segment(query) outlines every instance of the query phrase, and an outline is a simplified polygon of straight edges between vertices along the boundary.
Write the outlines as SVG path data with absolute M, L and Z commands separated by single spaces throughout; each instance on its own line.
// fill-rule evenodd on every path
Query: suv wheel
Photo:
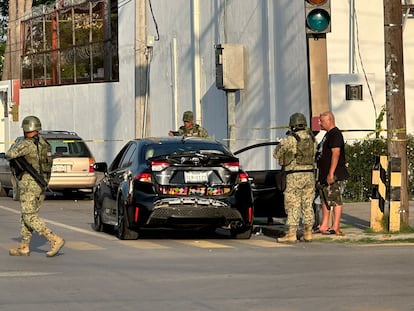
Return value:
M 20 193 L 18 185 L 16 178 L 12 177 L 12 187 L 13 185 L 12 192 L 12 199 L 15 201 L 19 201 L 20 199 Z

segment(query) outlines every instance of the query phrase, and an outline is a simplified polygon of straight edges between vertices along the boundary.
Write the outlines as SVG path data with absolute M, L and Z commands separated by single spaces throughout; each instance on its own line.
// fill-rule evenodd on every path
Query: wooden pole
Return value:
M 385 63 L 386 99 L 387 123 L 387 131 L 388 152 L 389 158 L 401 158 L 401 199 L 400 212 L 401 222 L 408 225 L 409 221 L 408 181 L 407 176 L 407 144 L 406 123 L 405 96 L 403 51 L 402 28 L 402 5 L 401 0 L 384 0 L 384 29 Z

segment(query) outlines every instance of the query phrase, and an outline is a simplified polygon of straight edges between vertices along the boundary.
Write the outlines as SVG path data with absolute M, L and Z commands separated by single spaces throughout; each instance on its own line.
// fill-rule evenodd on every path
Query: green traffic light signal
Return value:
M 306 18 L 306 23 L 309 29 L 316 32 L 322 32 L 328 28 L 330 24 L 330 15 L 326 10 L 320 9 L 315 9 L 311 11 L 310 11 Z
M 331 31 L 331 23 L 330 4 L 330 0 L 305 0 L 305 7 L 306 29 L 306 33 L 311 34 L 319 34 L 326 33 Z

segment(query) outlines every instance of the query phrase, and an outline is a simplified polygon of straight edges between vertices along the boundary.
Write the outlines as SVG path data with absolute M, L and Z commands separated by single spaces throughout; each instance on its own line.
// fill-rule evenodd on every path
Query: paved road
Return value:
M 286 310 L 414 310 L 412 295 L 414 282 L 413 248 L 412 244 L 382 244 L 330 243 L 319 241 L 289 245 L 275 243 L 273 238 L 262 234 L 253 236 L 251 240 L 243 241 L 228 239 L 225 235 L 199 236 L 193 234 L 149 233 L 138 241 L 119 241 L 111 234 L 97 233 L 92 230 L 92 201 L 46 200 L 41 214 L 55 230 L 66 238 L 67 243 L 61 254 L 53 259 L 43 256 L 48 246 L 42 238 L 37 237 L 33 239 L 31 256 L 27 257 L 10 257 L 7 252 L 8 248 L 16 244 L 18 236 L 18 204 L 7 198 L 0 198 L 0 310 L 102 310 L 182 310 L 186 311 L 233 310 L 259 311 Z

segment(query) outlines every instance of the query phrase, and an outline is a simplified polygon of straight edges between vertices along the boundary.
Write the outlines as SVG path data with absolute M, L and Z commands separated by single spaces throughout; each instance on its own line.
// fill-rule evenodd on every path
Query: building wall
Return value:
M 20 89 L 20 120 L 29 115 L 35 114 L 41 119 L 43 129 L 75 131 L 86 140 L 97 161 L 110 161 L 126 141 L 135 137 L 135 49 L 134 30 L 135 10 L 134 2 L 123 2 L 119 7 L 119 59 L 120 73 L 119 82 L 107 83 L 98 83 L 53 87 Z M 20 122 L 10 122 L 10 131 L 14 137 L 21 134 Z
M 355 14 L 356 18 L 355 29 L 355 35 L 354 74 L 367 79 L 369 86 L 364 84 L 364 102 L 353 101 L 349 102 L 343 101 L 343 92 L 331 94 L 331 106 L 337 117 L 337 125 L 344 130 L 346 139 L 351 142 L 357 139 L 365 139 L 370 132 L 346 132 L 350 130 L 369 127 L 375 130 L 375 119 L 385 105 L 385 68 L 384 43 L 383 1 L 371 0 L 355 1 Z M 328 73 L 334 76 L 350 74 L 349 49 L 349 1 L 331 1 L 332 17 L 332 32 L 327 35 L 328 55 Z M 412 15 L 405 19 L 405 25 L 403 29 L 404 53 L 404 65 L 407 133 L 414 133 L 414 106 L 409 104 L 414 98 L 414 50 L 414 19 Z M 386 128 L 385 121 L 382 128 Z M 385 131 L 380 134 L 386 136 Z M 373 91 L 371 96 L 369 88 Z M 334 89 L 339 87 L 333 85 Z
M 248 145 L 276 139 L 284 135 L 286 128 L 276 129 L 287 125 L 289 116 L 295 112 L 302 112 L 309 116 L 309 106 L 307 88 L 306 42 L 303 24 L 304 18 L 303 2 L 285 0 L 273 1 L 251 0 L 225 1 L 196 1 L 175 0 L 173 6 L 168 6 L 164 0 L 152 0 L 152 6 L 160 34 L 160 40 L 155 42 L 151 70 L 151 79 L 152 135 L 163 135 L 176 126 L 177 120 L 181 126 L 181 115 L 186 110 L 197 111 L 200 104 L 200 113 L 196 114 L 196 120 L 206 128 L 211 136 L 227 144 L 227 112 L 226 93 L 215 86 L 215 45 L 225 43 L 242 44 L 245 48 L 245 89 L 237 92 L 235 113 L 236 123 L 236 140 L 232 145 L 233 152 Z M 269 149 L 261 152 L 248 152 L 239 156 L 247 167 L 255 167 L 259 169 L 276 165 Z M 194 56 L 199 45 L 201 80 L 197 83 L 196 71 L 198 59 Z M 177 59 L 178 77 L 176 84 L 174 77 L 174 59 Z M 155 35 L 155 27 L 149 22 L 148 32 Z M 176 93 L 178 97 L 178 111 L 174 105 L 174 97 Z M 194 24 L 200 25 L 199 38 L 194 28 Z M 197 102 L 196 91 L 200 87 L 201 98 Z M 199 3 L 199 15 L 193 10 Z M 176 40 L 176 53 L 173 47 Z
M 249 145 L 277 139 L 284 136 L 289 117 L 292 113 L 301 112 L 309 116 L 307 60 L 304 20 L 304 0 L 239 0 L 235 1 L 221 0 L 151 0 L 152 8 L 159 31 L 159 39 L 154 42 L 150 66 L 149 100 L 151 114 L 150 127 L 147 132 L 151 136 L 161 136 L 180 125 L 182 113 L 186 110 L 193 110 L 196 114 L 196 121 L 204 126 L 213 138 L 228 144 L 226 92 L 215 88 L 215 44 L 232 43 L 242 44 L 245 49 L 245 89 L 236 92 L 236 138 L 232 145 L 233 151 Z M 88 143 L 98 161 L 110 161 L 124 143 L 135 136 L 135 53 L 138 49 L 135 37 L 135 1 L 119 1 L 119 36 L 120 82 L 109 83 L 26 89 L 21 90 L 20 103 L 20 119 L 29 114 L 36 114 L 42 119 L 45 129 L 64 129 L 78 132 Z M 342 108 L 339 95 L 331 95 L 331 106 L 337 117 L 338 126 L 346 130 L 359 125 L 349 122 L 356 114 L 369 116 L 368 120 L 375 120 L 375 115 L 385 103 L 382 0 L 355 1 L 358 24 L 358 37 L 356 59 L 356 75 L 363 75 L 363 67 L 373 86 L 372 103 L 368 100 L 351 111 Z M 332 75 L 349 74 L 349 48 L 348 41 L 349 1 L 332 0 L 332 32 L 327 35 L 328 57 L 328 72 Z M 414 47 L 413 18 L 407 20 L 404 32 L 407 123 L 408 132 L 413 133 L 414 119 L 413 108 L 408 103 L 413 100 L 414 67 L 413 52 Z M 278 167 L 272 156 L 272 147 L 264 149 L 241 154 L 240 158 L 246 169 L 261 169 Z M 11 137 L 20 135 L 20 123 L 5 120 Z M 149 9 L 147 35 L 158 36 Z M 366 132 L 359 135 L 362 139 Z

